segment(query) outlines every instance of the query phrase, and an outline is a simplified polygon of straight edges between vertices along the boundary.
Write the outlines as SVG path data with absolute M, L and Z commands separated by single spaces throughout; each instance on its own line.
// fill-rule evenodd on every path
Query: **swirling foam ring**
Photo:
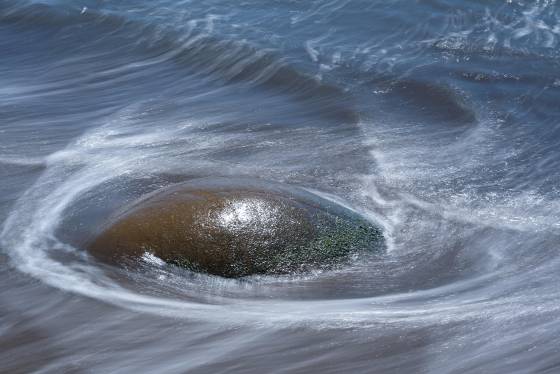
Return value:
M 80 250 L 59 241 L 54 235 L 67 210 L 85 193 L 126 173 L 132 173 L 152 162 L 153 154 L 146 154 L 146 149 L 138 146 L 164 139 L 162 134 L 151 138 L 148 133 L 141 136 L 133 135 L 128 138 L 134 146 L 112 155 L 110 150 L 120 149 L 127 144 L 126 136 L 115 138 L 115 128 L 102 127 L 86 134 L 67 148 L 46 158 L 47 168 L 35 183 L 20 198 L 4 224 L 0 236 L 0 242 L 9 254 L 14 265 L 21 271 L 41 280 L 50 286 L 108 302 L 124 308 L 178 318 L 196 319 L 223 323 L 227 325 L 246 324 L 262 324 L 274 326 L 301 324 L 319 327 L 326 326 L 373 325 L 410 322 L 431 324 L 440 322 L 444 318 L 475 318 L 478 308 L 477 303 L 457 305 L 452 301 L 442 301 L 419 308 L 417 304 L 410 306 L 401 303 L 411 297 L 409 293 L 375 297 L 309 301 L 221 299 L 218 305 L 185 301 L 139 294 L 120 286 L 106 276 L 101 269 L 91 265 L 63 264 L 50 257 L 49 253 L 53 248 L 76 252 Z M 463 287 L 471 287 L 473 279 L 436 289 L 415 292 L 414 297 L 431 297 L 450 288 L 456 291 Z M 499 306 L 500 300 L 486 302 L 487 306 Z M 482 282 L 492 275 L 488 274 L 475 282 Z M 397 300 L 399 305 L 391 306 Z M 138 162 L 144 158 L 146 163 Z

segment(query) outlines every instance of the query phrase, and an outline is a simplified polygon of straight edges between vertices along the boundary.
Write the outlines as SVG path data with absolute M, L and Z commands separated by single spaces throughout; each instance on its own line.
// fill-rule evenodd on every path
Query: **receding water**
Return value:
M 442 0 L 337 1 L 202 1 L 3 0 L 0 9 L 0 373 L 30 373 L 560 373 L 560 4 L 555 0 L 446 1 Z M 355 210 L 383 228 L 388 251 L 380 255 L 359 258 L 339 268 L 289 276 L 257 276 L 236 280 L 187 272 L 145 255 L 140 269 L 119 268 L 99 263 L 73 240 L 91 235 L 105 218 L 140 196 L 173 183 L 200 177 L 254 177 L 297 185 Z

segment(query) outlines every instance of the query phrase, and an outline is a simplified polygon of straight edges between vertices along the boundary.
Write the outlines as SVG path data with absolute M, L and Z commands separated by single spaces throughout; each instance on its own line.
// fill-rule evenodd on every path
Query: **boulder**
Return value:
M 128 259 L 142 257 L 146 252 L 154 255 L 166 262 L 195 271 L 233 278 L 257 274 L 284 274 L 331 266 L 347 258 L 349 254 L 361 251 L 377 250 L 383 248 L 383 237 L 379 228 L 353 211 L 299 188 L 257 180 L 215 178 L 196 180 L 177 184 L 154 192 L 132 203 L 110 219 L 103 229 L 85 246 L 93 255 L 103 261 L 122 263 Z

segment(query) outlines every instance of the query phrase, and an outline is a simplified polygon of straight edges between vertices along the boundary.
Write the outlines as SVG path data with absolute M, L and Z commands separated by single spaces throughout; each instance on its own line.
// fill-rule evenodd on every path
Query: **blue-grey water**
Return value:
M 555 0 L 332 0 L 232 0 L 56 0 L 50 1 L 0 0 L 0 373 L 560 373 L 560 3 Z M 257 177 L 304 187 L 349 206 L 383 227 L 388 249 L 382 256 L 357 260 L 341 268 L 302 275 L 231 280 L 188 273 L 146 257 L 141 272 L 98 264 L 72 239 L 87 235 L 110 213 L 143 194 L 181 180 L 206 176 Z

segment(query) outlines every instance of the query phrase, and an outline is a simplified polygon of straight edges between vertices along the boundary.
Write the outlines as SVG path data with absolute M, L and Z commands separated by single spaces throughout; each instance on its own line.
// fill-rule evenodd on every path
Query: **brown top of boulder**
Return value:
M 88 244 L 88 251 L 101 260 L 119 263 L 122 259 L 139 257 L 148 252 L 167 262 L 194 270 L 227 277 L 238 277 L 252 274 L 287 273 L 319 260 L 317 254 L 321 249 L 316 242 L 313 248 L 308 250 L 310 244 L 322 237 L 328 238 L 324 243 L 331 243 L 330 233 L 325 236 L 325 223 L 334 225 L 337 218 L 330 213 L 334 208 L 316 196 L 298 189 L 292 190 L 282 185 L 259 182 L 243 182 L 220 179 L 179 184 L 153 193 L 131 204 L 107 224 L 104 230 Z
M 218 192 L 203 190 L 176 191 L 161 195 L 157 195 L 138 204 L 123 214 L 89 245 L 89 250 L 97 256 L 105 260 L 116 260 L 123 256 L 141 256 L 147 251 L 168 262 L 192 261 L 192 267 L 199 267 L 209 273 L 230 276 L 237 274 L 263 273 L 265 265 L 254 260 L 265 258 L 268 253 L 281 251 L 287 244 L 300 245 L 312 237 L 313 232 L 308 213 L 296 204 L 280 196 L 252 191 Z

